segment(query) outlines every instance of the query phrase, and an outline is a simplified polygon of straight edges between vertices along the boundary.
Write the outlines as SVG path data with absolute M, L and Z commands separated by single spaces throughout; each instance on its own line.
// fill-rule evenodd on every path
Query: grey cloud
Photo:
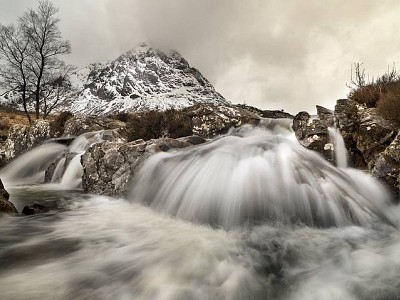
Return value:
M 64 36 L 72 42 L 73 52 L 67 60 L 79 65 L 101 60 L 112 59 L 143 41 L 159 47 L 176 49 L 204 74 L 224 96 L 234 102 L 244 102 L 268 109 L 285 109 L 293 113 L 302 110 L 314 111 L 315 104 L 321 104 L 332 108 L 337 97 L 345 97 L 348 90 L 345 85 L 349 79 L 350 65 L 356 61 L 364 62 L 371 74 L 382 73 L 388 64 L 399 60 L 400 37 L 397 33 L 400 23 L 400 2 L 393 0 L 376 1 L 372 0 L 331 0 L 327 1 L 313 0 L 308 1 L 294 0 L 281 1 L 277 0 L 130 0 L 54 0 L 59 9 Z M 9 1 L 1 0 L 0 22 L 13 21 L 27 7 L 34 5 L 32 0 Z

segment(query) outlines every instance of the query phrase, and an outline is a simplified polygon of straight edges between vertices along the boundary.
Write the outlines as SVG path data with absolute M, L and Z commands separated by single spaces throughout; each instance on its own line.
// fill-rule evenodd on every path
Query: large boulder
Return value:
M 146 141 L 142 140 L 133 141 L 128 143 L 124 142 L 105 142 L 94 145 L 88 149 L 81 159 L 84 171 L 82 179 L 82 185 L 85 191 L 90 193 L 114 196 L 125 196 L 130 187 L 131 181 L 138 169 L 150 155 L 163 151 L 187 147 L 200 142 L 200 139 L 191 137 L 187 139 L 179 139 L 163 138 Z
M 359 113 L 360 121 L 357 136 L 357 148 L 361 153 L 368 166 L 368 169 L 372 170 L 380 153 L 382 153 L 390 144 L 396 136 L 397 132 L 396 128 L 388 121 L 378 114 L 377 113 L 375 108 L 368 108 L 360 111 Z
M 358 168 L 372 170 L 374 167 L 380 154 L 387 148 L 394 139 L 397 133 L 396 127 L 390 122 L 377 113 L 376 108 L 366 108 L 349 99 L 339 99 L 335 107 L 335 115 L 336 121 L 350 155 L 351 165 Z
M 293 129 L 300 144 L 309 149 L 319 152 L 329 161 L 334 162 L 334 146 L 329 132 L 329 128 L 334 126 L 334 112 L 321 106 L 317 106 L 317 116 L 313 117 L 308 113 L 303 111 L 299 113 L 294 117 L 293 124 Z
M 372 169 L 372 174 L 386 183 L 393 188 L 393 193 L 396 199 L 399 201 L 400 189 L 400 133 L 398 133 L 394 140 L 390 144 L 384 151 L 380 152 L 375 160 L 375 163 Z
M 257 125 L 260 121 L 260 117 L 250 111 L 240 107 L 230 106 L 215 106 L 208 104 L 201 104 L 186 109 L 185 112 L 190 116 L 192 123 L 192 130 L 193 134 L 208 138 L 228 132 L 229 129 L 233 127 L 238 127 L 245 124 Z
M 100 116 L 74 116 L 66 121 L 64 127 L 64 131 L 63 136 L 78 136 L 84 133 L 102 130 L 117 130 L 120 135 L 125 136 L 125 129 L 126 125 L 124 122 L 114 119 L 106 117 Z
M 9 193 L 6 191 L 2 182 L 0 178 L 0 213 L 18 213 L 13 203 L 9 201 Z
M 9 160 L 32 149 L 33 148 L 42 144 L 46 140 L 50 138 L 50 126 L 48 121 L 44 120 L 36 120 L 32 126 L 28 126 L 17 124 L 11 127 L 9 131 L 4 153 L 5 159 Z
M 286 119 L 294 119 L 294 116 L 282 110 L 265 110 L 259 109 L 255 107 L 244 104 L 237 104 L 236 107 L 239 108 L 246 110 L 255 114 L 263 118 L 268 118 L 279 119 L 283 118 Z

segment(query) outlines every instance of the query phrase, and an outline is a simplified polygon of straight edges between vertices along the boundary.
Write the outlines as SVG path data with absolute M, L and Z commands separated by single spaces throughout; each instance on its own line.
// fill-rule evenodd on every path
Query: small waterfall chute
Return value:
M 337 167 L 342 168 L 347 168 L 348 166 L 348 156 L 347 151 L 343 137 L 337 127 L 331 127 L 327 129 L 329 130 L 328 131 L 331 139 L 333 143 L 334 149 L 335 159 Z

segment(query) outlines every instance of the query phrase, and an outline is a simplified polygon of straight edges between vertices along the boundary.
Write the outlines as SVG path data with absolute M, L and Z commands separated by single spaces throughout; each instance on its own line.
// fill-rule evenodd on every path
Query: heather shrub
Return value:
M 391 84 L 387 86 L 387 90 L 385 92 L 381 93 L 377 108 L 378 113 L 388 120 L 392 121 L 396 126 L 400 127 L 400 81 Z
M 388 69 L 386 73 L 376 79 L 372 78 L 367 80 L 367 77 L 365 73 L 365 69 L 362 69 L 362 64 L 358 63 L 354 63 L 354 69 L 352 66 L 351 78 L 350 80 L 351 84 L 347 86 L 351 89 L 348 97 L 353 100 L 369 108 L 373 107 L 377 107 L 378 103 L 380 100 L 381 96 L 392 90 L 394 86 L 398 83 L 400 79 L 394 64 L 392 69 Z
M 155 111 L 147 111 L 149 112 L 130 114 L 127 123 L 127 130 L 128 140 L 131 141 L 139 139 L 147 140 L 163 136 L 163 116 L 161 112 Z
M 60 136 L 63 134 L 66 121 L 72 117 L 73 117 L 73 114 L 71 112 L 67 111 L 63 111 L 55 117 L 53 121 L 50 124 L 50 131 L 51 136 L 55 137 Z
M 374 84 L 368 84 L 370 85 L 363 86 L 353 90 L 349 93 L 348 97 L 353 100 L 360 104 L 362 104 L 368 107 L 376 107 L 377 104 L 379 100 L 381 92 L 380 93 L 380 88 L 378 85 Z
M 163 137 L 177 138 L 190 135 L 192 134 L 192 122 L 190 116 L 181 111 L 171 109 L 166 111 L 151 111 L 140 113 L 129 114 L 127 117 L 127 128 L 128 140 L 132 141 L 138 139 L 148 140 Z
M 171 109 L 164 112 L 164 124 L 166 125 L 166 129 L 168 136 L 172 138 L 177 138 L 192 135 L 192 121 L 189 115 L 181 111 Z
M 0 118 L 0 130 L 2 130 L 3 132 L 3 130 L 7 131 L 10 127 L 11 125 L 9 119 L 5 118 Z

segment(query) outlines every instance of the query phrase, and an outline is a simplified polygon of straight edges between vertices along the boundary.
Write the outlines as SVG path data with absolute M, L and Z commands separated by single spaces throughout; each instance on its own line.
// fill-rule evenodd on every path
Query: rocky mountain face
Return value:
M 217 105 L 229 105 L 228 101 L 224 99 L 198 70 L 190 66 L 186 60 L 176 51 L 166 51 L 156 50 L 146 45 L 142 45 L 122 55 L 115 60 L 108 63 L 91 65 L 76 72 L 73 76 L 72 81 L 78 91 L 74 100 L 64 104 L 71 112 L 78 113 L 104 115 L 112 113 L 132 111 L 179 109 L 201 103 L 207 103 Z

